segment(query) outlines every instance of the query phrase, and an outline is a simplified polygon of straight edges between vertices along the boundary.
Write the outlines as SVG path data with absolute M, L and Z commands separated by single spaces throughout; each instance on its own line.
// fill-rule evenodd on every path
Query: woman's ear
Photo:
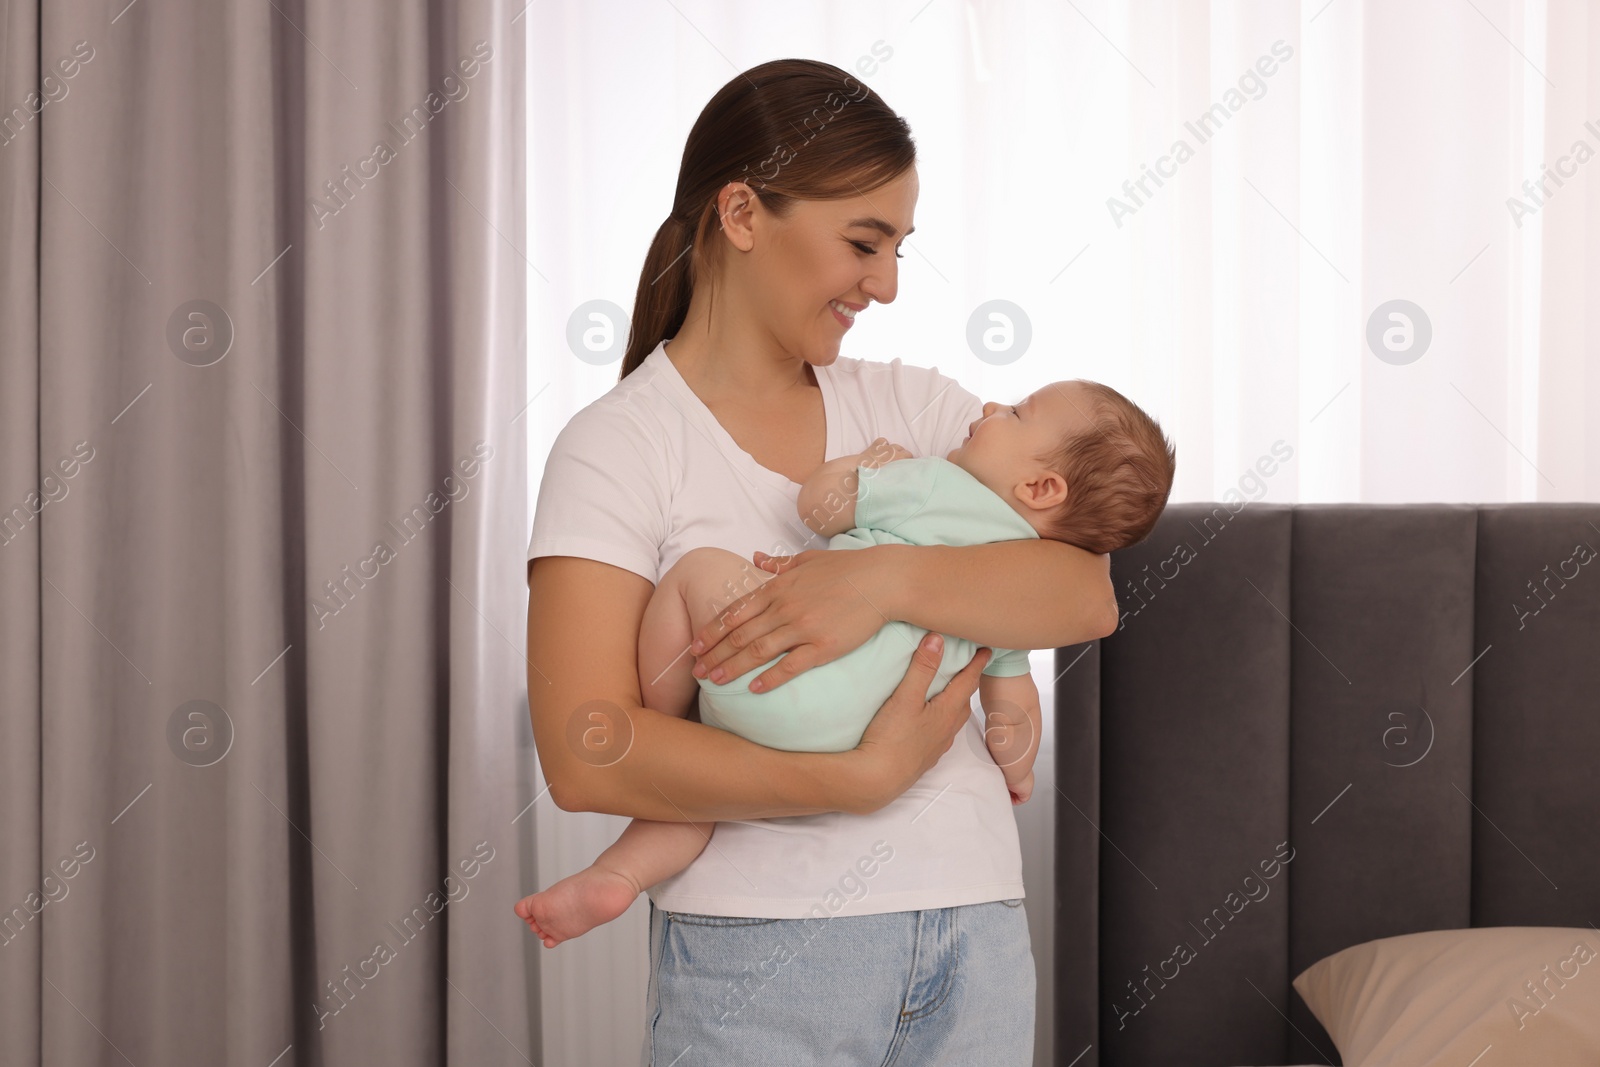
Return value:
M 743 182 L 734 181 L 725 185 L 718 195 L 717 208 L 722 230 L 734 247 L 743 252 L 750 251 L 754 243 L 754 214 L 757 209 L 758 199 L 752 189 Z

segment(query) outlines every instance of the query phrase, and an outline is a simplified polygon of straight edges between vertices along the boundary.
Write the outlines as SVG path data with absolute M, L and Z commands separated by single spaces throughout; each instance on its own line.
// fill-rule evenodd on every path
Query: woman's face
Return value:
M 841 342 L 856 313 L 867 313 L 871 303 L 891 303 L 897 294 L 900 244 L 912 231 L 918 183 L 914 167 L 896 179 L 861 196 L 843 200 L 801 200 L 781 219 L 757 206 L 751 229 L 746 293 L 753 305 L 752 309 L 783 350 L 815 365 L 829 365 L 837 358 Z

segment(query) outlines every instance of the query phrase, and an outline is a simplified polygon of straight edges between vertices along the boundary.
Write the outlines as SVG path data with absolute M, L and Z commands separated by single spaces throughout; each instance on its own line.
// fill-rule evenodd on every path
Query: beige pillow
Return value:
M 1600 1064 L 1600 933 L 1589 928 L 1491 927 L 1432 931 L 1381 939 L 1353 946 L 1321 960 L 1300 974 L 1292 983 L 1335 1042 L 1346 1067 L 1589 1067 Z

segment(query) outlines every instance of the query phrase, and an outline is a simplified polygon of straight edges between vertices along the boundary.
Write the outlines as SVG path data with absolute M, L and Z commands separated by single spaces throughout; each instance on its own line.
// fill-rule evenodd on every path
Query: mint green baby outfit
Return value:
M 806 671 L 772 691 L 751 694 L 748 685 L 783 657 L 776 657 L 721 686 L 700 678 L 700 720 L 770 748 L 794 751 L 833 752 L 854 749 L 870 721 L 904 677 L 917 644 L 928 631 L 902 621 L 891 621 L 854 651 Z M 859 480 L 855 529 L 831 537 L 827 548 L 843 550 L 881 544 L 942 545 L 958 546 L 1039 537 L 1032 526 L 990 489 L 958 465 L 939 455 L 893 461 L 877 468 L 856 468 Z M 924 697 L 931 700 L 975 656 L 979 644 L 945 634 L 942 662 Z M 983 674 L 1004 678 L 1029 672 L 1029 651 L 994 649 Z

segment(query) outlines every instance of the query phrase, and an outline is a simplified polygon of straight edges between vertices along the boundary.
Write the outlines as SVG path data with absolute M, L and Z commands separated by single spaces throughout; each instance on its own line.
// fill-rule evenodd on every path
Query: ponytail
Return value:
M 693 278 L 692 265 L 696 255 L 693 227 L 674 211 L 659 227 L 647 254 L 635 299 L 628 341 L 619 379 L 634 371 L 660 343 L 675 336 L 686 318 L 692 292 Z

